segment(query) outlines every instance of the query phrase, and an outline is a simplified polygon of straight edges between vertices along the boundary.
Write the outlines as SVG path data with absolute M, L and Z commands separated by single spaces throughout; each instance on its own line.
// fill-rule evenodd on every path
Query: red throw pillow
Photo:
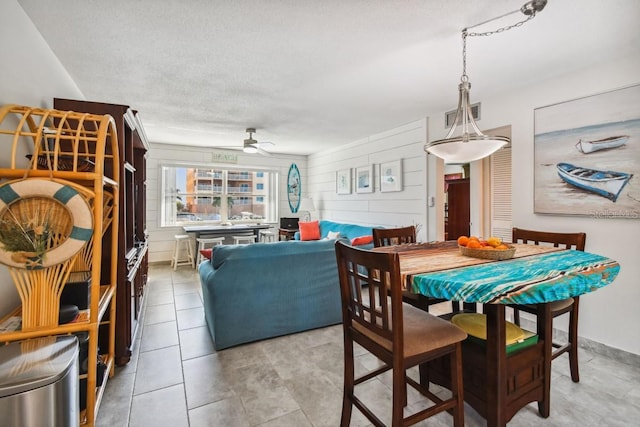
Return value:
M 369 244 L 373 242 L 373 236 L 371 235 L 365 235 L 367 236 L 362 236 L 354 238 L 351 241 L 351 245 L 354 246 Z
M 210 260 L 212 255 L 212 251 L 214 251 L 210 248 L 208 249 L 206 249 L 200 250 L 200 254 L 204 257 Z
M 309 240 L 320 240 L 320 234 L 319 221 L 315 221 L 307 222 L 299 222 L 300 239 L 304 241 Z

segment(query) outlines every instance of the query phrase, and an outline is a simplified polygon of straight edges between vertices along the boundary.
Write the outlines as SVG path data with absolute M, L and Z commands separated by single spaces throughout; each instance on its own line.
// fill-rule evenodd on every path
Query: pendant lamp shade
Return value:
M 443 159 L 447 163 L 467 163 L 481 159 L 488 156 L 509 143 L 509 138 L 501 136 L 489 136 L 482 133 L 479 129 L 474 121 L 470 105 L 469 96 L 470 83 L 465 80 L 463 75 L 463 81 L 459 85 L 459 101 L 455 119 L 453 124 L 445 138 L 440 140 L 433 141 L 425 145 L 426 151 Z M 455 137 L 453 135 L 456 129 L 458 123 L 461 123 L 462 131 L 460 135 Z M 471 127 L 472 133 L 468 128 Z
M 441 158 L 447 163 L 468 163 L 489 156 L 510 142 L 510 138 L 503 136 L 491 136 L 483 134 L 478 127 L 473 117 L 469 96 L 471 86 L 466 71 L 466 42 L 467 36 L 486 36 L 502 32 L 520 26 L 531 19 L 546 6 L 547 0 L 532 0 L 517 10 L 489 20 L 474 26 L 479 26 L 514 13 L 520 12 L 528 17 L 522 21 L 495 30 L 480 33 L 468 32 L 469 27 L 462 30 L 463 50 L 462 48 L 463 70 L 459 87 L 459 100 L 455 119 L 445 138 L 426 143 L 424 150 Z M 459 136 L 453 136 L 458 126 L 462 129 Z

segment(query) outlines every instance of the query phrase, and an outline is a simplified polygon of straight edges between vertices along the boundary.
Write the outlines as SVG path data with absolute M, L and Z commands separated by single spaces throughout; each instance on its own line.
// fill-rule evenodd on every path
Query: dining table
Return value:
M 532 402 L 538 402 L 538 413 L 546 419 L 550 414 L 550 389 L 552 338 L 552 321 L 549 302 L 586 294 L 613 282 L 620 269 L 618 262 L 598 254 L 539 245 L 509 244 L 516 248 L 513 258 L 504 260 L 478 258 L 462 255 L 456 241 L 408 244 L 375 248 L 374 251 L 398 253 L 401 273 L 406 290 L 430 297 L 462 302 L 469 308 L 480 306 L 486 315 L 486 340 L 467 339 L 463 344 L 463 366 L 464 400 L 485 418 L 488 426 L 504 426 L 523 407 Z M 538 320 L 536 326 L 537 339 L 530 345 L 513 352 L 507 353 L 505 307 L 511 304 L 536 304 Z M 428 362 L 420 367 L 420 380 L 426 387 L 431 382 L 446 387 L 450 385 L 448 362 Z
M 236 234 L 247 234 L 251 233 L 256 236 L 256 241 L 259 241 L 259 231 L 262 230 L 269 229 L 272 225 L 264 223 L 255 223 L 253 224 L 236 224 L 222 225 L 216 224 L 194 225 L 187 225 L 183 226 L 184 233 L 193 233 L 195 236 L 195 241 L 194 254 L 197 254 L 198 244 L 197 239 L 201 237 L 209 237 L 232 236 Z

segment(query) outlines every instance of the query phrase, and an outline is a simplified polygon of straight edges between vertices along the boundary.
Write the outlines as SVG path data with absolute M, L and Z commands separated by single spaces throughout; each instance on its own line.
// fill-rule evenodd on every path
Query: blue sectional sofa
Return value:
M 327 326 L 340 323 L 342 319 L 339 282 L 335 254 L 335 240 L 299 241 L 294 240 L 278 242 L 243 245 L 224 245 L 214 247 L 211 259 L 200 264 L 199 272 L 203 293 L 205 319 L 216 350 L 250 342 Z M 371 228 L 354 225 L 353 236 L 362 236 L 364 232 L 372 233 Z M 346 237 L 350 236 L 347 224 L 341 224 Z M 338 231 L 333 222 L 331 231 Z

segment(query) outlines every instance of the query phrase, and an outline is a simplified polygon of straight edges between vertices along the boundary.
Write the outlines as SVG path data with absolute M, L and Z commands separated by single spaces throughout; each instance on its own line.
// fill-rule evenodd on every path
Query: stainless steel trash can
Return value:
M 78 342 L 76 336 L 60 336 L 56 337 L 46 337 L 10 343 L 0 347 L 0 410 L 2 426 L 13 427 L 53 427 L 70 426 L 75 427 L 79 425 L 78 380 Z

